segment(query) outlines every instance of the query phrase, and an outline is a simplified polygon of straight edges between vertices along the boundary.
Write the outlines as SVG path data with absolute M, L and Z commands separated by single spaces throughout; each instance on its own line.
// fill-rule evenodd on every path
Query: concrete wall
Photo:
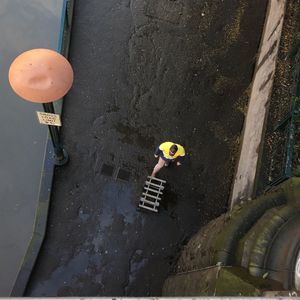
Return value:
M 230 201 L 231 207 L 242 200 L 251 198 L 253 194 L 254 184 L 263 136 L 264 126 L 268 111 L 268 103 L 270 98 L 275 70 L 277 54 L 278 52 L 281 34 L 285 11 L 286 0 L 270 0 L 268 6 L 264 30 L 262 37 L 261 44 L 254 77 L 252 87 L 248 110 L 244 126 L 243 138 L 239 160 L 235 177 Z

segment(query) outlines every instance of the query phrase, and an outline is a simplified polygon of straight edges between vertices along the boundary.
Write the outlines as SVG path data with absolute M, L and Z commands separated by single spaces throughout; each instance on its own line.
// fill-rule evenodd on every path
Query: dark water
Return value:
M 36 117 L 36 110 L 42 111 L 42 107 L 22 100 L 15 95 L 11 89 L 7 80 L 9 67 L 13 59 L 22 52 L 35 48 L 48 48 L 57 50 L 63 0 L 0 0 L 0 82 L 1 98 L 0 121 L 0 199 L 1 203 L 0 218 L 0 296 L 9 296 L 23 256 L 32 234 L 33 224 L 37 200 L 47 132 L 47 128 L 39 124 Z

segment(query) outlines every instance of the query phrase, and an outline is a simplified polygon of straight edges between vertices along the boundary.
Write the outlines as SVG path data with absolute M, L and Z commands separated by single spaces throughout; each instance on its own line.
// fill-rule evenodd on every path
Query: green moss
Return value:
M 239 37 L 240 33 L 240 26 L 242 18 L 244 14 L 245 8 L 245 3 L 242 3 L 242 4 L 238 9 L 232 23 L 225 26 L 225 38 L 227 45 L 229 45 L 237 41 Z
M 300 205 L 300 178 L 294 177 L 293 177 L 283 183 L 279 186 L 283 189 L 287 199 L 289 203 L 293 205 L 298 206 Z
M 235 83 L 233 79 L 222 75 L 223 74 L 217 74 L 215 82 L 213 86 L 213 88 L 214 92 L 218 94 L 222 94 L 226 88 L 227 88 Z
M 216 282 L 216 292 L 215 296 L 257 296 L 261 295 L 261 291 L 255 287 L 252 283 L 247 282 L 241 278 L 241 277 L 236 274 L 232 273 L 230 269 L 226 268 L 222 268 L 219 273 L 219 276 Z

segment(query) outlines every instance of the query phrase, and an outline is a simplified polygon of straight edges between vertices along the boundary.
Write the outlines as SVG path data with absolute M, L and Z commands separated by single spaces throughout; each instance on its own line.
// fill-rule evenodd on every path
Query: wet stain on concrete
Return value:
M 83 208 L 81 206 L 78 210 L 78 215 L 80 219 L 84 222 L 88 220 L 90 216 L 89 214 L 85 213 Z
M 175 24 L 179 24 L 181 16 L 183 12 L 184 2 L 180 0 L 175 1 L 165 0 L 154 0 L 152 1 L 147 3 L 145 10 L 145 15 L 149 17 L 168 22 Z
M 139 145 L 141 147 L 149 148 L 153 147 L 154 143 L 154 138 L 151 136 L 146 136 L 141 133 L 141 128 L 138 129 L 134 127 L 121 123 L 117 123 L 115 127 L 118 132 L 122 134 L 121 141 L 122 142 L 124 143 L 135 144 Z

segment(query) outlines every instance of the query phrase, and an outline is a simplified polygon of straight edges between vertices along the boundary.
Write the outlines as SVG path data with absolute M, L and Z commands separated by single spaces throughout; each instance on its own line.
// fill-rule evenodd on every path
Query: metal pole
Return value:
M 60 141 L 59 131 L 57 127 L 58 126 L 48 125 L 49 130 L 51 138 L 53 144 L 54 154 L 55 164 L 58 165 L 63 165 L 68 162 L 68 155 L 66 151 L 62 146 L 62 145 Z M 53 103 L 51 102 L 49 103 L 43 103 L 44 111 L 48 113 L 55 113 Z

